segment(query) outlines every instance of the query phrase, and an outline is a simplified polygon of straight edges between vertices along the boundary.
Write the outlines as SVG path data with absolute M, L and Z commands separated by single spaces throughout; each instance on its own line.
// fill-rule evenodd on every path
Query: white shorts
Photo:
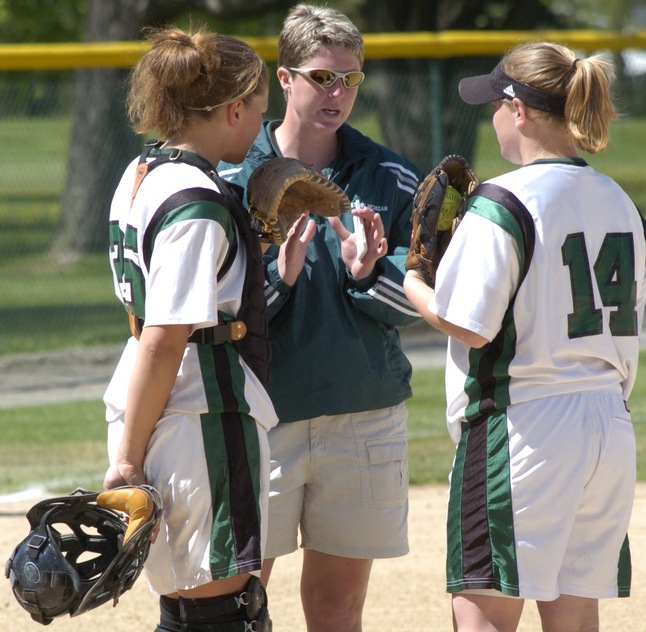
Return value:
M 229 417 L 174 414 L 161 419 L 156 426 L 148 446 L 144 468 L 147 483 L 157 488 L 165 503 L 159 534 L 145 563 L 144 570 L 152 591 L 161 595 L 194 588 L 205 583 L 243 573 L 249 573 L 259 576 L 267 530 L 267 504 L 269 477 L 269 449 L 266 430 L 250 416 L 231 413 Z M 114 459 L 123 431 L 123 422 L 119 420 L 108 423 L 108 451 L 111 463 Z M 247 474 L 233 477 L 228 458 L 234 458 Z
M 628 596 L 630 588 L 630 568 L 626 535 L 631 516 L 636 476 L 635 438 L 630 416 L 620 395 L 606 392 L 587 392 L 545 398 L 514 405 L 482 422 L 473 422 L 459 444 L 451 480 L 448 531 L 447 590 L 454 593 L 462 590 L 495 588 L 508 595 L 550 602 L 563 594 L 591 598 Z
M 268 433 L 271 450 L 271 475 L 269 505 L 269 528 L 266 556 L 271 559 L 297 550 L 299 527 L 303 547 L 336 556 L 366 559 L 398 557 L 408 553 L 407 527 L 408 505 L 408 460 L 406 424 L 408 413 L 404 403 L 394 407 L 346 415 L 328 416 L 288 423 L 280 423 Z

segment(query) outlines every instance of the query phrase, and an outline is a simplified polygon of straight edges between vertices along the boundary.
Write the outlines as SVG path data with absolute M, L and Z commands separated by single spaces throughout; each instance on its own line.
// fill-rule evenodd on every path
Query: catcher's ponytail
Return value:
M 597 55 L 586 58 L 578 58 L 572 50 L 559 44 L 548 42 L 536 42 L 520 45 L 508 52 L 503 59 L 503 68 L 507 74 L 531 86 L 565 98 L 565 108 L 562 116 L 577 148 L 592 154 L 600 152 L 606 148 L 608 141 L 608 129 L 610 122 L 618 117 L 611 95 L 611 82 L 614 74 L 612 64 L 601 56 Z M 538 116 L 553 117 L 557 115 L 539 112 Z

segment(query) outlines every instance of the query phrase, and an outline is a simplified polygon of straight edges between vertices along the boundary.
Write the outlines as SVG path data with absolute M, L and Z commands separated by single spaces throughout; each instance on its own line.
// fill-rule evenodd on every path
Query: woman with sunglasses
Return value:
M 287 102 L 284 120 L 266 122 L 242 165 L 219 163 L 219 175 L 245 186 L 252 170 L 265 161 L 278 156 L 294 157 L 319 169 L 345 190 L 353 204 L 353 212 L 331 220 L 307 216 L 307 208 L 282 247 L 272 247 L 265 253 L 266 287 L 272 355 L 269 390 L 279 417 L 279 425 L 270 432 L 272 471 L 267 559 L 288 554 L 298 549 L 299 530 L 304 553 L 301 586 L 302 600 L 308 631 L 359 632 L 373 559 L 402 556 L 407 553 L 408 469 L 405 400 L 411 396 L 411 366 L 401 350 L 397 327 L 420 321 L 402 290 L 404 261 L 409 244 L 412 197 L 423 174 L 416 166 L 353 129 L 346 122 L 352 110 L 363 75 L 364 48 L 361 34 L 345 15 L 331 9 L 299 4 L 289 12 L 280 35 L 277 74 Z M 353 216 L 361 220 L 366 232 L 366 254 L 358 253 Z M 263 579 L 268 580 L 274 559 L 263 565 Z

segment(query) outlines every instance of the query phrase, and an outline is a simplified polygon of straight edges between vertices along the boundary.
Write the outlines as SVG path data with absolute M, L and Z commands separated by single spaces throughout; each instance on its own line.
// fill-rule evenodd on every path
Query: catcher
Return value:
M 250 146 L 254 129 L 259 129 L 268 101 L 268 70 L 259 55 L 242 40 L 201 30 L 195 32 L 169 27 L 152 33 L 151 45 L 133 70 L 128 98 L 129 112 L 134 130 L 146 135 L 155 129 L 161 140 L 148 142 L 143 152 L 128 165 L 114 194 L 110 212 L 110 257 L 115 293 L 136 322 L 105 395 L 110 465 L 104 480 L 104 488 L 148 484 L 157 488 L 165 504 L 157 535 L 143 569 L 151 590 L 159 596 L 159 632 L 270 632 L 271 623 L 264 589 L 259 578 L 265 542 L 269 468 L 268 430 L 278 421 L 267 390 L 269 350 L 261 248 L 238 190 L 219 178 L 214 166 L 222 159 L 241 160 Z

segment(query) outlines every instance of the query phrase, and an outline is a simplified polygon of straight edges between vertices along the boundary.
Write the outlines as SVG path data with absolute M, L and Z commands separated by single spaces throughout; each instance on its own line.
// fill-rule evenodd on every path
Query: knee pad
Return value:
M 252 576 L 242 592 L 210 598 L 194 599 L 180 598 L 179 603 L 182 632 L 272 632 L 272 624 L 267 607 L 267 598 L 266 591 L 257 577 Z
M 161 596 L 159 601 L 160 605 L 160 622 L 154 632 L 182 632 L 182 623 L 180 617 L 180 608 L 178 600 L 164 596 Z

